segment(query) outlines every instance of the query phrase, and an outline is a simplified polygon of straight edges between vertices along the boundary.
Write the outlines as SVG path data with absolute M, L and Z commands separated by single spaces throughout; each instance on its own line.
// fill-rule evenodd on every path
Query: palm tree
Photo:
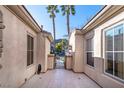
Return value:
M 59 12 L 58 7 L 57 5 L 48 5 L 46 8 L 48 13 L 50 14 L 50 18 L 52 19 L 53 28 L 54 40 L 54 52 L 55 50 L 55 44 L 56 37 L 55 33 L 56 35 L 55 26 L 55 19 L 56 15 L 55 14 Z
M 66 15 L 67 22 L 67 26 L 68 36 L 70 35 L 70 14 L 75 15 L 76 11 L 75 10 L 75 6 L 73 5 L 61 5 L 60 8 L 61 6 L 62 15 L 65 16 Z

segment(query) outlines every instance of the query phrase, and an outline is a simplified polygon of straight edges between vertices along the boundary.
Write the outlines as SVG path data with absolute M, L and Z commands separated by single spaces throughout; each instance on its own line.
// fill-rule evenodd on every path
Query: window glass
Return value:
M 93 39 L 87 39 L 87 51 L 93 51 Z
M 87 55 L 87 64 L 91 66 L 94 66 L 94 62 L 93 53 L 92 52 L 88 52 Z
M 34 44 L 33 37 L 32 37 L 29 35 L 27 35 L 27 66 L 31 65 L 32 63 L 33 65 L 33 46 Z
M 114 53 L 114 67 L 115 65 L 114 69 L 115 67 L 114 71 L 114 75 L 122 79 L 124 79 L 124 69 L 123 71 L 124 64 L 123 57 L 123 53 Z
M 107 73 L 113 74 L 113 53 L 106 53 L 106 57 L 105 70 Z
M 31 62 L 29 63 L 33 64 L 33 51 L 29 52 L 31 53 L 31 60 L 30 58 Z
M 123 26 L 124 26 L 123 24 L 116 26 L 106 31 L 105 32 L 105 72 L 106 72 L 114 76 L 115 77 L 117 77 L 124 80 L 124 30 Z
M 27 36 L 27 50 L 30 50 L 30 36 Z
M 105 46 L 106 44 L 105 49 L 107 51 L 112 51 L 113 49 L 113 29 L 109 29 L 111 30 L 107 30 L 105 34 Z
M 93 38 L 88 39 L 86 41 L 87 53 L 86 56 L 87 54 L 87 64 L 91 66 L 94 66 L 94 58 L 93 53 L 94 55 L 93 46 Z
M 31 56 L 30 58 L 30 53 L 31 52 L 27 51 L 27 66 L 31 65 L 30 64 L 30 60 Z
M 30 49 L 33 50 L 33 39 L 34 38 L 30 37 L 31 42 Z
M 123 51 L 123 33 L 124 35 L 123 30 L 123 25 L 118 25 L 120 26 L 116 26 L 114 29 L 114 43 L 115 41 L 114 46 L 114 50 L 117 51 Z

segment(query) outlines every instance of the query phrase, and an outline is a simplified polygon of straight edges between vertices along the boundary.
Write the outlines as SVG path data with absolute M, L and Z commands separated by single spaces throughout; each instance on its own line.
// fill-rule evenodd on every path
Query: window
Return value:
M 94 62 L 93 53 L 94 55 L 93 46 L 93 38 L 89 38 L 91 39 L 87 39 L 86 42 L 86 50 L 87 60 L 87 64 L 94 67 Z
M 2 56 L 2 52 L 3 44 L 3 30 L 5 27 L 3 23 L 3 15 L 1 11 L 0 12 L 0 58 Z
M 124 25 L 122 24 L 120 25 L 116 25 L 118 26 L 112 27 L 112 28 L 105 31 L 105 72 L 113 76 L 114 77 L 118 78 L 122 80 L 124 80 Z
M 32 37 L 29 35 L 27 35 L 27 66 L 31 65 L 32 63 L 33 65 L 33 48 L 34 42 L 33 37 Z

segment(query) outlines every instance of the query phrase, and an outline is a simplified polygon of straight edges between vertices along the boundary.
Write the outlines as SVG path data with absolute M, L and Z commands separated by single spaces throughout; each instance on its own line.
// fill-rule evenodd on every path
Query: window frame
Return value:
M 0 11 L 0 59 L 2 57 L 3 49 L 3 29 L 5 29 L 5 25 L 3 23 L 3 14 L 1 10 Z
M 34 64 L 34 38 L 33 35 L 32 35 L 29 33 L 27 34 L 27 64 L 26 65 L 28 67 L 32 66 Z M 28 54 L 30 52 L 30 55 L 29 56 L 31 57 L 31 56 L 33 56 L 33 58 L 32 59 L 31 58 L 29 59 L 30 61 L 28 65 Z M 33 45 L 31 45 L 31 43 L 28 43 L 28 37 L 30 37 L 30 39 L 29 42 L 32 42 L 31 39 L 32 37 L 33 43 L 32 43 Z M 29 44 L 30 49 L 32 47 L 32 50 L 31 49 L 28 50 L 28 44 Z M 32 52 L 32 55 L 31 52 Z M 32 60 L 32 61 L 31 61 Z
M 85 51 L 86 59 L 86 64 L 91 67 L 94 68 L 95 67 L 94 58 L 94 37 L 93 36 L 91 37 L 86 39 L 86 53 Z M 88 64 L 87 55 L 87 53 L 92 53 L 93 57 L 93 65 Z M 87 50 L 87 44 L 88 46 L 87 41 L 88 40 L 90 40 L 91 39 L 92 44 L 91 49 L 93 50 Z
M 115 53 L 123 53 L 123 59 L 122 57 L 124 63 L 124 49 L 120 51 L 115 51 L 114 48 L 114 37 L 115 33 L 114 35 L 115 27 L 116 27 L 120 25 L 123 25 L 123 33 L 124 31 L 124 20 L 121 21 L 117 22 L 113 24 L 112 25 L 107 27 L 102 30 L 103 34 L 103 50 L 102 48 L 103 52 L 103 58 L 105 59 L 104 62 L 104 71 L 103 69 L 104 74 L 105 74 L 111 77 L 112 78 L 122 82 L 124 82 L 124 79 L 118 78 L 120 77 L 115 76 L 114 71 L 115 71 L 114 67 L 115 69 L 115 62 L 114 62 L 115 58 Z M 109 29 L 113 29 L 113 49 L 114 50 L 110 51 L 106 51 L 105 38 L 106 40 L 105 35 L 105 31 L 106 33 Z M 109 53 L 113 53 L 113 64 L 114 64 L 113 67 L 113 74 L 107 73 L 106 70 L 106 66 L 105 68 L 106 64 L 106 59 L 107 61 L 106 57 L 106 53 L 108 52 Z M 124 39 L 124 34 L 123 36 L 123 41 Z M 123 49 L 124 47 L 124 42 L 123 44 Z M 123 69 L 124 69 L 124 68 L 123 67 Z

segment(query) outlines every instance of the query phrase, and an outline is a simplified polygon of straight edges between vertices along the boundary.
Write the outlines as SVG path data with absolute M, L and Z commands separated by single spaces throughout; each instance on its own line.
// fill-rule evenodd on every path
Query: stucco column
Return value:
M 65 58 L 65 65 L 66 69 L 72 69 L 72 55 L 66 55 Z
M 48 65 L 47 63 L 48 67 L 47 65 L 48 68 L 46 69 L 52 70 L 50 69 L 54 69 L 55 59 L 55 55 L 53 54 L 48 54 Z
M 74 56 L 73 61 L 74 59 L 73 63 L 74 61 L 73 66 L 73 71 L 76 72 L 84 72 L 84 38 L 82 34 L 78 33 L 76 33 L 75 36 L 75 52 L 73 58 Z
M 37 45 L 38 43 L 37 48 L 37 53 L 38 57 L 37 55 L 38 64 L 41 64 L 42 70 L 41 68 L 41 72 L 45 72 L 45 36 L 44 38 L 43 33 L 39 32 L 41 33 L 38 33 L 38 38 L 37 36 L 38 40 L 37 38 Z

